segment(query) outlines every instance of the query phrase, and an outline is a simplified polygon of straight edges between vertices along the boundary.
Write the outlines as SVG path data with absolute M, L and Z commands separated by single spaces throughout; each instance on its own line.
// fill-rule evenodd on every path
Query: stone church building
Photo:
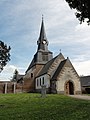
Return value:
M 26 71 L 24 78 L 23 77 L 24 84 L 23 88 L 25 92 L 40 92 L 42 87 L 42 86 L 46 86 L 47 93 L 51 93 L 68 94 L 81 94 L 81 87 L 80 78 L 74 67 L 71 62 L 69 58 L 65 58 L 62 53 L 60 53 L 55 57 L 53 57 L 53 52 L 49 51 L 48 48 L 49 43 L 47 39 L 45 31 L 44 22 L 43 17 L 42 20 L 41 27 L 40 31 L 40 34 L 37 43 L 37 50 L 33 57 L 33 58 L 27 70 Z

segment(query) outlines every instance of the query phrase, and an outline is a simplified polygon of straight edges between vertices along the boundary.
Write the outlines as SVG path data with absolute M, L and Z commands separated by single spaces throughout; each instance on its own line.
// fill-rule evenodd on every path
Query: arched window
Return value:
M 42 60 L 44 61 L 48 61 L 48 54 L 46 53 L 42 53 Z
M 31 73 L 31 78 L 33 78 L 33 73 Z

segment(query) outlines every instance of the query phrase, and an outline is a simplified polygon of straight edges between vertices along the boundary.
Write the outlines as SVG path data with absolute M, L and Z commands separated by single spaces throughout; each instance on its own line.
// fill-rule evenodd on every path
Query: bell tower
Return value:
M 42 15 L 42 19 L 40 32 L 39 37 L 37 43 L 38 46 L 37 51 L 37 62 L 43 64 L 41 63 L 46 64 L 46 62 L 47 62 L 53 58 L 53 53 L 48 50 L 48 45 L 49 43 L 46 36 L 44 24 L 43 16 Z
M 37 41 L 37 50 L 33 57 L 33 58 L 27 70 L 26 71 L 24 79 L 24 85 L 25 83 L 27 88 L 28 86 L 28 91 L 34 91 L 35 89 L 35 78 L 39 73 L 46 63 L 52 59 L 53 57 L 53 53 L 52 52 L 48 50 L 48 41 L 46 37 L 45 29 L 44 24 L 43 15 L 42 18 L 41 24 L 39 37 Z
M 48 42 L 45 31 L 44 22 L 43 17 L 42 15 L 42 20 L 41 25 L 39 37 L 37 43 L 38 47 L 37 48 L 37 52 L 35 53 L 32 61 L 26 72 L 32 68 L 33 67 L 37 65 L 41 66 L 39 65 L 44 65 L 50 60 L 53 58 L 53 53 L 52 52 L 48 50 Z

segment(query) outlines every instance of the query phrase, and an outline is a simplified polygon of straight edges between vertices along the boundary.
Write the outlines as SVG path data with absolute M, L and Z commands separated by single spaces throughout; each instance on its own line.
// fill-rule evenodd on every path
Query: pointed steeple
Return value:
M 52 52 L 48 50 L 48 41 L 46 37 L 44 25 L 43 15 L 42 18 L 40 33 L 39 38 L 37 42 L 38 48 L 37 47 L 37 52 L 35 53 L 31 63 L 30 64 L 26 72 L 26 73 L 32 68 L 33 68 L 34 65 L 36 70 L 36 65 L 43 66 L 44 65 L 53 58 L 53 53 Z
M 42 19 L 41 28 L 40 32 L 39 41 L 47 40 L 45 30 L 44 23 L 43 16 L 42 14 Z
M 42 20 L 40 32 L 39 38 L 37 42 L 38 46 L 38 50 L 41 50 L 39 49 L 43 50 L 48 51 L 47 45 L 48 47 L 48 42 L 46 36 L 44 24 L 43 15 L 42 16 Z

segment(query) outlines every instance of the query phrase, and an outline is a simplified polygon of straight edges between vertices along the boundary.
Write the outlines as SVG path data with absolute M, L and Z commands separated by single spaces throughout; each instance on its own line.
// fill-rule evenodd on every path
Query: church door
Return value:
M 70 81 L 68 81 L 65 85 L 65 93 L 68 94 L 73 95 L 74 93 L 74 86 L 72 82 Z

